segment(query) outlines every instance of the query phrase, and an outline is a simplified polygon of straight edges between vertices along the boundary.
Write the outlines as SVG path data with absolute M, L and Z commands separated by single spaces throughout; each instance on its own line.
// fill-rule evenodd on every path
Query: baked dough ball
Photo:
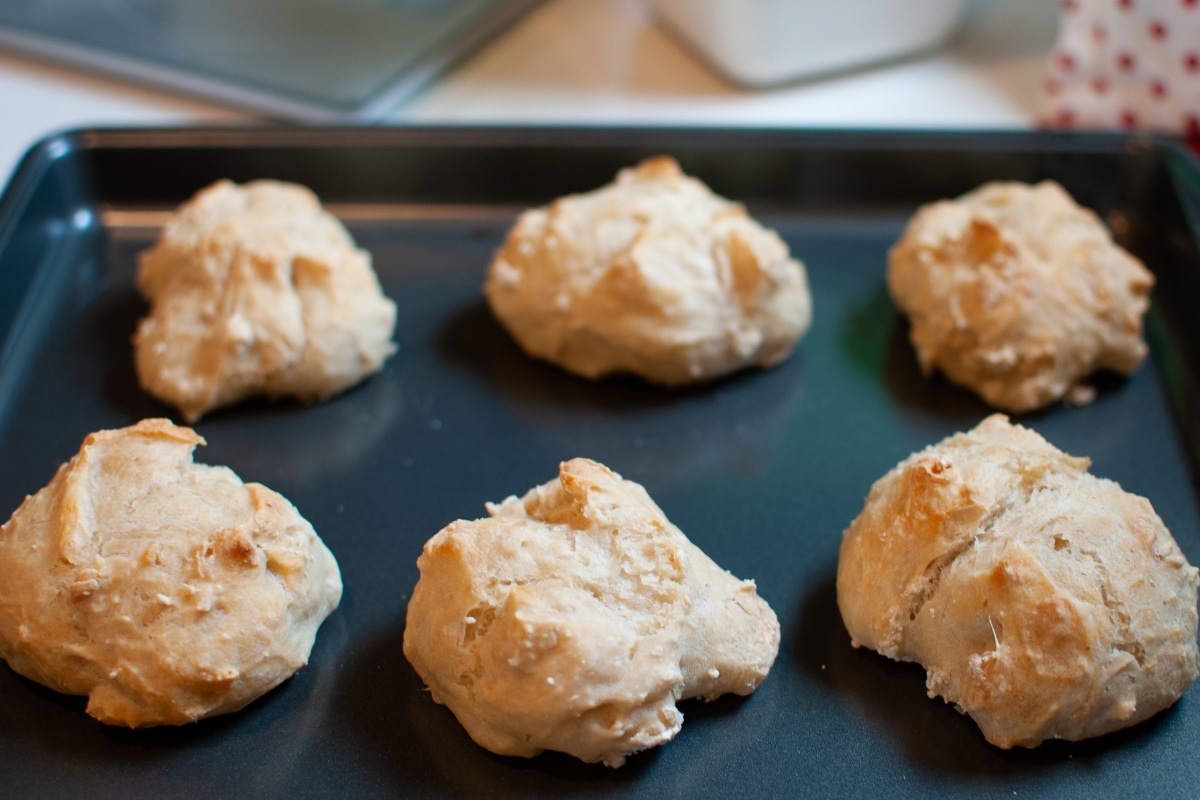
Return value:
M 452 523 L 427 542 L 418 563 L 421 574 L 408 608 L 403 651 L 439 703 L 447 705 L 477 744 L 499 754 L 531 757 L 545 750 L 563 751 L 584 760 L 619 767 L 629 754 L 667 742 L 681 729 L 680 699 L 752 693 L 766 676 L 777 654 L 780 636 L 777 618 L 750 581 L 740 581 L 721 569 L 670 523 L 641 486 L 592 461 L 576 458 L 561 465 L 559 479 L 488 508 L 491 518 Z
M 1031 411 L 1065 398 L 1077 403 L 1088 402 L 1095 392 L 1082 381 L 1099 369 L 1131 374 L 1148 353 L 1141 327 L 1154 279 L 1141 262 L 1117 245 L 1094 213 L 1077 205 L 1058 184 L 1048 181 L 1033 186 L 1017 183 L 990 183 L 953 201 L 940 201 L 921 208 L 889 254 L 887 281 L 892 298 L 911 323 L 911 338 L 922 371 L 927 375 L 937 368 L 953 382 L 973 390 L 994 407 L 1014 412 Z
M 92 433 L 46 487 L 27 499 L 0 530 L 0 654 L 16 672 L 63 693 L 88 696 L 87 713 L 105 723 L 131 727 L 180 724 L 240 709 L 284 681 L 306 664 L 319 625 L 337 606 L 343 589 L 337 563 L 308 523 L 284 497 L 256 483 L 244 484 L 229 468 L 192 464 L 192 449 L 205 441 L 190 429 L 152 418 L 127 428 Z
M 145 390 L 178 408 L 192 422 L 210 410 L 256 395 L 320 400 L 336 394 L 379 370 L 396 348 L 391 340 L 396 314 L 394 302 L 383 296 L 368 253 L 357 248 L 341 222 L 323 210 L 314 194 L 300 185 L 263 180 L 239 186 L 223 180 L 201 191 L 177 211 L 154 248 L 141 255 L 137 279 L 139 288 L 151 305 L 149 315 L 141 321 L 133 340 L 138 377 Z
M 919 662 L 927 669 L 927 689 L 971 716 L 990 742 L 1002 748 L 1032 747 L 1049 738 L 1080 740 L 1132 725 L 1173 704 L 1197 677 L 1197 576 L 1148 501 L 1086 471 L 1090 461 L 1063 454 L 1035 433 L 994 414 L 969 433 L 955 435 L 902 461 L 872 487 L 864 508 L 843 535 L 837 577 L 838 605 L 853 641 L 894 659 Z
M 803 265 L 791 256 L 780 237 L 751 219 L 742 206 L 715 195 L 701 181 L 684 175 L 674 160 L 660 156 L 620 172 L 615 182 L 590 193 L 560 198 L 547 207 L 524 212 L 490 265 L 485 290 L 492 311 L 527 353 L 590 379 L 626 371 L 658 384 L 677 385 L 715 378 L 750 366 L 771 367 L 786 359 L 811 324 L 811 300 Z

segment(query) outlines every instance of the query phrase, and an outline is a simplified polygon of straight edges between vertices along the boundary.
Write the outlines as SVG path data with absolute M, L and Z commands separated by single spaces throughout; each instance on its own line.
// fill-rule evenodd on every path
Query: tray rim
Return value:
M 975 130 L 855 128 L 722 127 L 718 126 L 480 125 L 414 124 L 374 126 L 328 125 L 297 126 L 269 122 L 264 124 L 225 124 L 182 126 L 79 126 L 51 132 L 29 145 L 0 190 L 0 253 L 5 248 L 23 209 L 54 162 L 83 150 L 141 148 L 166 149 L 188 147 L 210 149 L 336 147 L 355 148 L 388 146 L 397 148 L 446 147 L 513 147 L 550 146 L 564 147 L 660 145 L 668 140 L 680 146 L 727 143 L 790 149 L 822 148 L 847 152 L 886 144 L 889 149 L 908 151 L 955 149 L 965 152 L 1083 153 L 1112 154 L 1153 149 L 1186 170 L 1200 175 L 1200 149 L 1183 139 L 1149 132 L 1067 131 L 988 129 Z

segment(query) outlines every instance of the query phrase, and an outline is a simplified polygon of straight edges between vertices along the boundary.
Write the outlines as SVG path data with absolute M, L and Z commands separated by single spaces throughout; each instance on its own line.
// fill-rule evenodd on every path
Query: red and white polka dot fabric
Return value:
M 1200 137 L 1200 0 L 1063 0 L 1058 37 L 1044 85 L 1046 109 L 1041 122 L 1052 128 L 1142 130 L 1181 134 L 1193 140 Z

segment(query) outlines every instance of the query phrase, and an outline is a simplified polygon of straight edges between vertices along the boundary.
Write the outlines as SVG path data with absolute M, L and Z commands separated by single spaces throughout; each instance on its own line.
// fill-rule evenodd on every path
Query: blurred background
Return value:
M 75 127 L 249 123 L 284 120 L 312 123 L 740 126 L 933 129 L 1031 129 L 1048 119 L 1077 124 L 1048 105 L 1047 88 L 1060 92 L 1071 87 L 1053 77 L 1060 25 L 1070 12 L 1086 11 L 1087 0 L 841 0 L 836 4 L 769 0 L 190 0 L 6 0 L 0 20 L 0 178 L 6 180 L 23 152 L 48 133 Z

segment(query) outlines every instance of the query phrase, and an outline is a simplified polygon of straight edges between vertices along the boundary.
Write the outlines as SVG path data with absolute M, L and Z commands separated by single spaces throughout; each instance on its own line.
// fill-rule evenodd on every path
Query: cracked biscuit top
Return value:
M 382 293 L 368 253 L 356 247 L 345 227 L 323 208 L 311 190 L 295 184 L 264 180 L 239 185 L 222 180 L 199 192 L 176 212 L 154 247 L 140 257 L 137 285 L 152 307 L 140 322 L 133 340 L 138 379 L 145 390 L 179 409 L 190 423 L 209 411 L 255 395 L 296 397 L 310 401 L 324 399 L 346 389 L 378 371 L 394 350 L 395 304 Z
M 709 380 L 751 366 L 770 368 L 786 359 L 809 328 L 812 304 L 803 264 L 791 257 L 784 240 L 752 219 L 741 205 L 715 195 L 701 181 L 684 175 L 673 158 L 658 157 L 621 171 L 614 182 L 589 193 L 568 196 L 522 214 L 489 267 L 485 290 L 492 312 L 527 353 L 590 379 L 614 373 L 631 373 L 658 384 L 677 385 Z
M 452 523 L 428 541 L 418 562 L 420 577 L 408 607 L 403 651 L 438 703 L 447 705 L 477 744 L 502 755 L 533 756 L 545 750 L 563 751 L 585 761 L 620 766 L 630 754 L 670 741 L 683 723 L 675 702 L 692 697 L 711 699 L 726 693 L 751 694 L 766 676 L 777 654 L 780 636 L 778 621 L 751 581 L 740 581 L 719 567 L 671 524 L 642 488 L 594 462 L 578 458 L 561 465 L 559 478 L 489 508 L 490 518 Z
M 123 429 L 94 432 L 45 487 L 27 499 L 0 530 L 0 656 L 17 672 L 62 693 L 88 696 L 87 713 L 107 724 L 132 727 L 181 724 L 240 709 L 305 666 L 319 626 L 338 604 L 343 590 L 337 562 L 307 522 L 285 498 L 258 483 L 244 484 L 229 468 L 192 463 L 192 450 L 205 441 L 190 429 L 154 418 Z
M 1049 738 L 1079 740 L 1132 725 L 1173 704 L 1197 677 L 1197 575 L 1148 501 L 1086 471 L 1090 462 L 1061 452 L 1032 431 L 994 414 L 970 432 L 956 435 L 907 458 L 873 485 L 862 511 L 844 533 L 837 573 L 837 601 L 852 641 L 894 659 L 921 663 L 927 671 L 927 689 L 971 716 L 990 742 L 1003 748 L 1032 747 Z
M 1100 369 L 1130 375 L 1148 353 L 1141 328 L 1154 278 L 1139 260 L 1118 246 L 1094 212 L 1079 206 L 1058 184 L 1048 181 L 1035 185 L 999 182 L 987 184 L 953 201 L 944 200 L 921 207 L 888 255 L 887 282 L 892 298 L 911 323 L 910 336 L 922 371 L 927 375 L 938 369 L 953 382 L 970 389 L 996 408 L 1019 413 L 1043 407 L 1063 399 L 1085 404 L 1095 393 L 1084 381 Z

